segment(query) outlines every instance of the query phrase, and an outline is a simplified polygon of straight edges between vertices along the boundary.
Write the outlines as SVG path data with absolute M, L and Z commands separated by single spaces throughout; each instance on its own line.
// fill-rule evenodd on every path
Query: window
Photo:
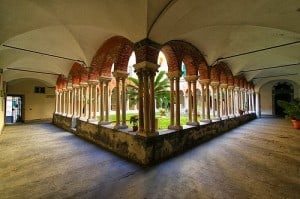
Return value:
M 37 87 L 37 85 L 34 89 L 34 92 L 37 93 L 45 93 L 45 87 Z

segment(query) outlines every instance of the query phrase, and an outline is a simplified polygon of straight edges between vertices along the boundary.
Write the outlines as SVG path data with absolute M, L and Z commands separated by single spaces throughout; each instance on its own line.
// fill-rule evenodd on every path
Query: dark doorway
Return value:
M 284 113 L 282 108 L 279 106 L 278 106 L 277 102 L 278 100 L 282 100 L 286 101 L 291 102 L 293 98 L 293 94 L 294 92 L 293 87 L 292 85 L 285 82 L 284 83 L 280 83 L 274 86 L 273 89 L 273 96 L 274 102 L 273 100 L 274 107 L 273 105 L 274 112 L 276 116 L 284 117 L 285 113 Z
M 7 96 L 6 99 L 6 123 L 13 123 L 22 122 L 22 96 Z

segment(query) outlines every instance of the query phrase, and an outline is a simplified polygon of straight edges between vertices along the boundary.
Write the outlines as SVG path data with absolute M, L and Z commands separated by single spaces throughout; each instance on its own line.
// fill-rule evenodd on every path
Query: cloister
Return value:
M 0 0 L 0 196 L 4 198 L 299 198 L 299 134 L 285 118 L 287 114 L 279 104 L 279 99 L 291 103 L 300 101 L 300 14 L 299 0 L 220 1 L 216 0 L 120 0 L 116 1 L 102 0 L 64 0 Z M 163 92 L 157 91 L 157 77 L 164 80 Z M 132 118 L 136 120 L 138 129 L 130 122 Z
M 178 65 L 169 66 L 168 76 L 171 85 L 170 118 L 170 129 L 181 129 L 180 118 L 180 93 L 179 80 L 182 75 L 180 64 L 183 61 L 187 66 L 187 75 L 185 78 L 188 88 L 186 92 L 188 97 L 188 107 L 189 125 L 199 125 L 199 121 L 197 121 L 197 115 L 201 112 L 201 122 L 210 122 L 213 120 L 219 120 L 240 115 L 239 110 L 243 110 L 246 114 L 255 112 L 255 95 L 253 83 L 249 82 L 241 75 L 237 76 L 233 76 L 231 70 L 225 63 L 221 62 L 211 67 L 208 66 L 197 49 L 190 44 L 180 41 L 174 41 L 166 45 L 165 49 L 170 48 L 166 53 L 169 63 Z M 113 57 L 107 52 L 103 52 L 94 56 L 94 60 L 98 60 L 100 56 L 104 60 L 108 59 L 117 60 L 121 58 L 123 62 L 116 64 L 114 72 L 110 73 L 113 62 L 103 64 L 100 60 L 99 62 L 94 61 L 91 67 L 85 67 L 76 62 L 73 64 L 68 77 L 59 76 L 57 80 L 56 91 L 56 100 L 55 113 L 68 117 L 79 118 L 89 122 L 98 123 L 97 116 L 100 116 L 99 124 L 107 124 L 109 121 L 109 114 L 112 89 L 116 88 L 116 123 L 115 128 L 127 128 L 126 123 L 126 108 L 128 99 L 126 99 L 126 79 L 128 75 L 126 66 L 129 59 L 130 54 L 133 50 L 133 44 L 124 38 L 117 42 L 123 43 L 127 42 L 126 46 L 119 47 L 116 41 L 119 37 L 115 37 L 108 40 L 106 45 L 114 46 L 115 44 L 119 48 L 129 48 L 131 52 L 124 55 L 122 51 L 117 54 L 112 50 Z M 154 92 L 153 88 L 155 74 L 158 70 L 159 66 L 156 62 L 143 61 L 134 65 L 134 67 L 139 79 L 143 84 L 139 89 L 139 110 L 140 125 L 139 134 L 146 136 L 152 135 L 156 133 L 155 126 L 151 121 L 155 121 Z M 197 102 L 197 95 L 196 93 L 197 85 L 200 85 L 201 101 Z M 183 49 L 175 48 L 184 53 L 174 52 L 169 45 L 179 46 Z M 113 78 L 116 82 L 113 88 L 110 83 Z M 201 110 L 197 110 L 197 104 L 201 102 Z M 173 56 L 176 53 L 181 59 Z

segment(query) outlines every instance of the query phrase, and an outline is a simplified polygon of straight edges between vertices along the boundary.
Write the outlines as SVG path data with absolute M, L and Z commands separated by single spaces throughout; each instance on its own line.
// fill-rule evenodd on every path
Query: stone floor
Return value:
M 248 198 L 300 198 L 300 130 L 293 129 L 288 121 L 279 119 L 266 118 L 255 120 L 199 146 L 187 152 L 155 166 L 145 168 L 123 159 L 50 124 L 34 124 L 6 126 L 0 137 L 0 198 L 124 198 L 129 199 L 172 198 L 239 198 L 243 199 Z

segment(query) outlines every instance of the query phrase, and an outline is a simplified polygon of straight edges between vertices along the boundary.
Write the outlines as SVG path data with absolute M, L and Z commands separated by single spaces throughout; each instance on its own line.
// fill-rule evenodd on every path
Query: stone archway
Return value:
M 294 89 L 292 84 L 285 82 L 279 82 L 273 86 L 272 92 L 273 110 L 273 115 L 279 116 L 282 117 L 285 115 L 282 108 L 279 105 L 278 107 L 277 101 L 280 100 L 288 101 L 289 102 L 293 100 L 294 94 Z

